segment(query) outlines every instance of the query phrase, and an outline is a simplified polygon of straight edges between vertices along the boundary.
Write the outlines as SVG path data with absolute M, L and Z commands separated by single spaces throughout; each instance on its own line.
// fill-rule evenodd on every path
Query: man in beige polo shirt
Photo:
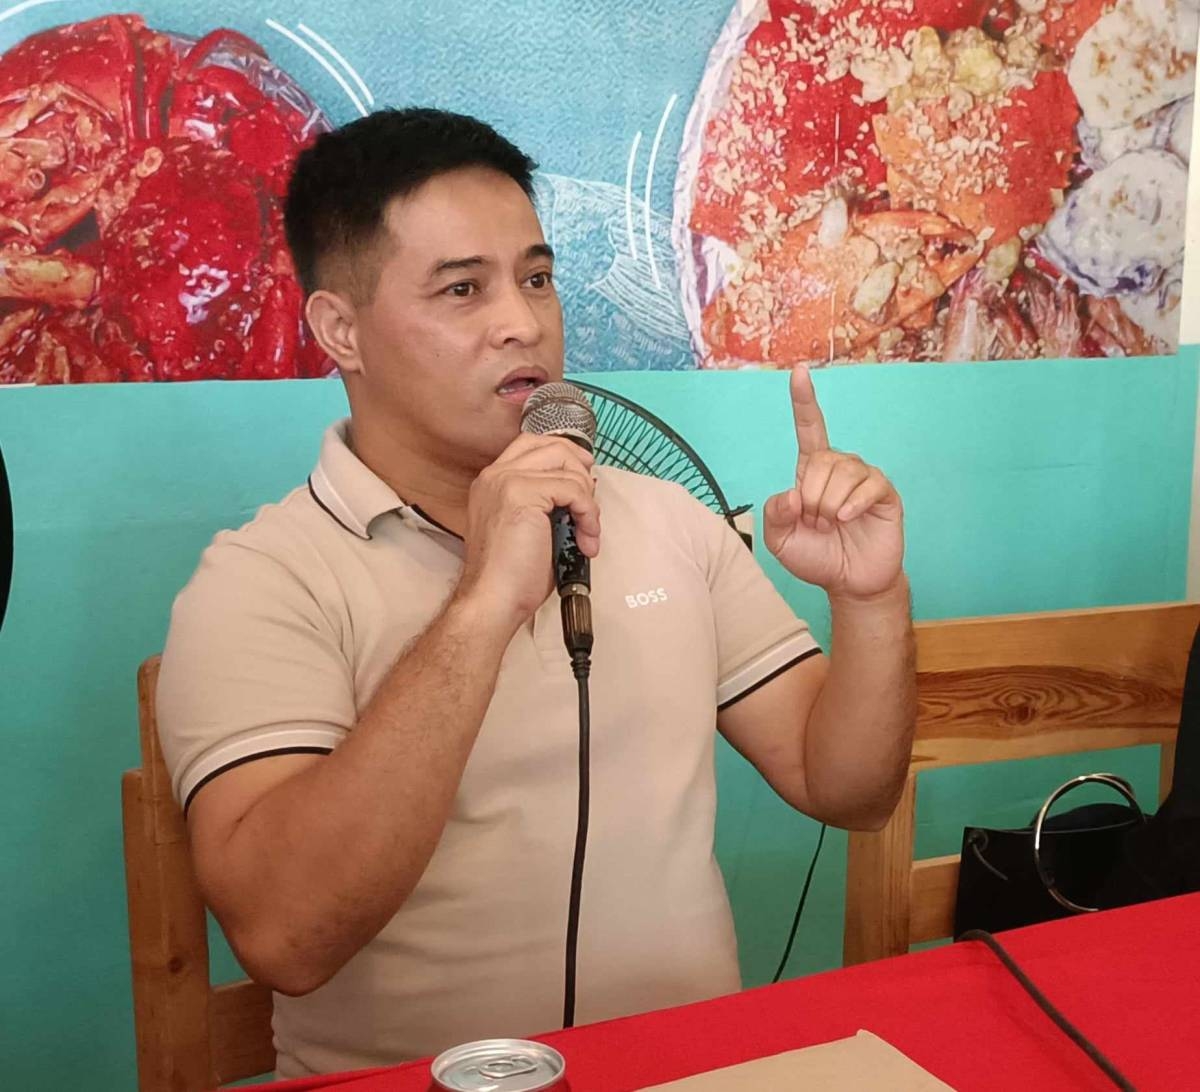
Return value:
M 550 510 L 568 506 L 592 568 L 595 647 L 591 680 L 591 816 L 579 946 L 577 1020 L 584 1022 L 712 996 L 740 988 L 732 916 L 713 853 L 715 729 L 722 733 L 792 806 L 845 827 L 878 828 L 892 811 L 908 764 L 915 693 L 900 501 L 886 477 L 854 456 L 831 451 L 807 371 L 792 375 L 798 447 L 796 484 L 764 507 L 764 540 L 787 571 L 828 591 L 834 642 L 826 658 L 726 524 L 675 485 L 598 466 L 569 440 L 519 434 L 520 409 L 532 388 L 563 375 L 563 327 L 549 250 L 530 199 L 532 161 L 487 126 L 456 114 L 383 111 L 323 137 L 300 159 L 287 200 L 287 233 L 308 298 L 307 320 L 345 380 L 352 416 L 327 431 L 310 481 L 237 531 L 218 534 L 175 606 L 158 689 L 160 729 L 177 796 L 185 804 L 199 884 L 248 973 L 275 988 L 278 1071 L 286 1076 L 394 1062 L 477 1037 L 531 1035 L 554 1027 L 562 1016 L 562 958 L 575 827 L 578 737 L 576 694 L 551 589 Z

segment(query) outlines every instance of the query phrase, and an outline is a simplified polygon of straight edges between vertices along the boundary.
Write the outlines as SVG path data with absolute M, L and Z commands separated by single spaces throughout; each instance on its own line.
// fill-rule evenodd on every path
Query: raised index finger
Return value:
M 791 372 L 790 388 L 799 454 L 802 458 L 830 448 L 824 417 L 817 401 L 810 371 L 806 365 L 796 365 Z

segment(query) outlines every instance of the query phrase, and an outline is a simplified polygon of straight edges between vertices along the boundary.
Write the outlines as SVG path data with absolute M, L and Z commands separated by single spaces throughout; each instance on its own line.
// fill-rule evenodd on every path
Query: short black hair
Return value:
M 462 168 L 482 165 L 511 177 L 532 200 L 532 174 L 538 164 L 490 126 L 474 117 L 428 108 L 382 109 L 321 136 L 298 157 L 289 182 L 284 211 L 286 237 L 305 295 L 317 288 L 330 258 L 350 258 L 350 269 L 361 270 L 363 253 L 376 246 L 385 227 L 385 212 L 391 200 L 411 193 L 433 177 Z M 353 275 L 351 288 L 356 297 L 369 299 L 374 292 L 375 275 Z

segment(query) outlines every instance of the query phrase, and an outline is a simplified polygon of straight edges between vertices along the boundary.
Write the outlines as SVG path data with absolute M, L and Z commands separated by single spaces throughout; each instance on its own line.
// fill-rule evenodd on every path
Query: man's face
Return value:
M 552 277 L 553 258 L 530 200 L 513 180 L 488 168 L 465 168 L 433 178 L 409 196 L 392 202 L 385 215 L 389 236 L 384 242 L 378 279 L 372 299 L 354 310 L 359 371 L 352 377 L 358 404 L 377 421 L 404 431 L 408 445 L 448 464 L 479 469 L 492 461 L 518 433 L 522 404 L 536 385 L 563 377 L 563 316 Z

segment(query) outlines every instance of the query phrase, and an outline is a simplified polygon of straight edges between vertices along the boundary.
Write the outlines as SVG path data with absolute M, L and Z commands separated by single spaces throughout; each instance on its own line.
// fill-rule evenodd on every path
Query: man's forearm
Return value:
M 337 970 L 387 923 L 419 880 L 439 839 L 495 685 L 501 659 L 511 635 L 481 623 L 468 606 L 454 602 L 395 663 L 345 742 L 332 754 L 291 777 L 259 800 L 235 827 L 221 853 L 224 891 L 237 892 L 237 905 L 214 906 L 236 947 L 251 971 L 287 992 L 307 992 Z
M 816 809 L 838 825 L 853 828 L 877 828 L 891 814 L 906 777 L 916 713 L 915 654 L 909 587 L 903 576 L 897 585 L 869 601 L 831 597 L 832 643 L 828 673 L 813 707 L 806 730 L 804 764 L 809 797 Z

